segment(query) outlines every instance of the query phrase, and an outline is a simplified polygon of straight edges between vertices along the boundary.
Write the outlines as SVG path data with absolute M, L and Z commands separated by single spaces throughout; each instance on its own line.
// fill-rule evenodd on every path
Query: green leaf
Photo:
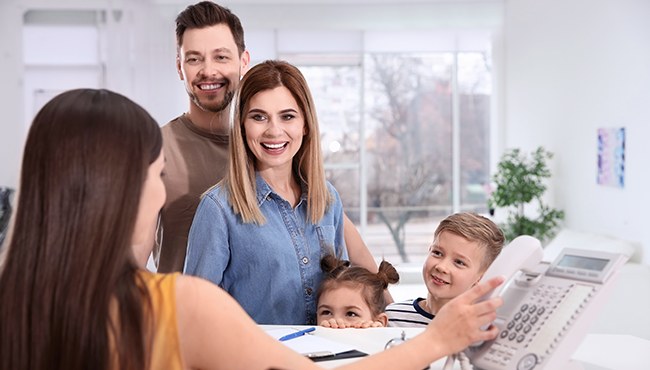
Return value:
M 530 154 L 523 153 L 520 149 L 516 148 L 504 153 L 497 166 L 497 172 L 492 176 L 496 187 L 487 203 L 490 209 L 504 208 L 507 212 L 507 220 L 501 226 L 508 240 L 511 240 L 520 235 L 530 235 L 544 241 L 553 237 L 560 225 L 560 221 L 564 219 L 564 211 L 550 208 L 542 202 L 542 197 L 547 189 L 546 180 L 552 176 L 546 162 L 553 157 L 552 153 L 540 146 Z M 532 203 L 536 204 L 540 215 L 533 220 L 524 215 L 524 208 Z

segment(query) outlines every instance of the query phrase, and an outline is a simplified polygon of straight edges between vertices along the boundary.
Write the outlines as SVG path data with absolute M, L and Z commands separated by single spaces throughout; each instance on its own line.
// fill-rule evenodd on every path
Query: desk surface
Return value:
M 650 361 L 650 341 L 630 335 L 596 334 L 588 334 L 573 356 L 574 361 L 571 365 L 571 370 L 646 370 Z M 419 334 L 423 329 L 415 328 L 391 328 L 345 329 L 331 329 L 318 326 L 313 334 L 352 345 L 359 350 L 371 354 L 382 351 L 389 340 L 400 337 L 403 329 L 406 334 L 407 340 Z M 359 358 L 352 359 L 334 360 L 317 363 L 324 368 L 332 368 L 359 360 Z M 430 370 L 442 370 L 446 358 L 442 358 L 431 365 Z M 264 329 L 278 328 L 283 326 L 262 325 Z M 457 363 L 454 369 L 461 369 Z M 301 326 L 290 326 L 297 329 Z
M 572 357 L 576 362 L 572 368 L 588 370 L 644 370 L 650 368 L 650 318 L 646 311 L 650 304 L 650 266 L 634 264 L 626 264 L 621 269 L 617 286 L 590 328 L 586 336 Z M 318 327 L 314 334 L 353 345 L 361 351 L 371 354 L 381 351 L 390 339 L 400 336 L 402 328 L 336 329 Z M 358 359 L 319 362 L 324 368 L 331 368 L 358 360 Z M 422 285 L 413 286 L 413 292 L 408 291 L 406 297 L 421 296 L 427 289 Z M 422 329 L 406 328 L 407 339 L 417 335 Z M 432 369 L 440 370 L 444 366 L 445 358 L 432 364 Z

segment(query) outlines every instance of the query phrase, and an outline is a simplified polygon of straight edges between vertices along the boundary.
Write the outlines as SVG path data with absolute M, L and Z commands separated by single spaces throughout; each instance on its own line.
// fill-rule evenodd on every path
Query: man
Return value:
M 229 107 L 241 77 L 249 66 L 250 56 L 245 47 L 243 30 L 240 20 L 228 9 L 209 1 L 204 1 L 187 7 L 176 18 L 177 55 L 176 66 L 180 78 L 184 83 L 190 102 L 189 111 L 162 127 L 163 139 L 163 149 L 166 159 L 164 182 L 167 192 L 167 199 L 161 213 L 162 234 L 159 238 L 159 245 L 154 253 L 158 262 L 158 272 L 183 271 L 189 229 L 201 196 L 205 191 L 222 179 L 225 173 L 228 153 Z M 352 222 L 345 216 L 345 238 L 349 257 L 352 262 L 376 273 L 377 265 Z
M 162 127 L 163 149 L 166 159 L 166 165 L 164 181 L 167 192 L 167 199 L 161 213 L 162 234 L 159 243 L 158 272 L 182 271 L 183 267 L 189 230 L 202 193 L 222 179 L 225 173 L 228 153 L 229 105 L 240 80 L 250 61 L 249 53 L 245 49 L 243 30 L 239 19 L 227 9 L 206 1 L 190 6 L 178 15 L 176 22 L 177 52 L 176 64 L 178 73 L 190 98 L 189 111 Z

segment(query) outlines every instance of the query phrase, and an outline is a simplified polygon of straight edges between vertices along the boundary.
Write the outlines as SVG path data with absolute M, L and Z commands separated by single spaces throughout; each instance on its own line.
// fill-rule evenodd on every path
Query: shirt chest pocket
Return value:
M 316 230 L 319 242 L 320 247 L 322 252 L 327 253 L 335 253 L 336 248 L 335 244 L 336 228 L 332 225 L 319 225 L 321 226 L 316 226 Z

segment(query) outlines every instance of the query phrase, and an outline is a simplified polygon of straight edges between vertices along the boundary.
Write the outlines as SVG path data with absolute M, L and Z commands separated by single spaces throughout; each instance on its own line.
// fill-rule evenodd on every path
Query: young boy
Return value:
M 427 298 L 418 298 L 388 305 L 385 312 L 388 316 L 388 326 L 407 327 L 425 327 L 445 303 L 469 289 L 481 279 L 488 266 L 492 263 L 502 249 L 505 239 L 502 232 L 495 223 L 484 217 L 474 213 L 456 213 L 443 220 L 435 230 L 433 243 L 429 248 L 429 253 L 426 259 L 422 270 L 424 281 L 428 291 Z

